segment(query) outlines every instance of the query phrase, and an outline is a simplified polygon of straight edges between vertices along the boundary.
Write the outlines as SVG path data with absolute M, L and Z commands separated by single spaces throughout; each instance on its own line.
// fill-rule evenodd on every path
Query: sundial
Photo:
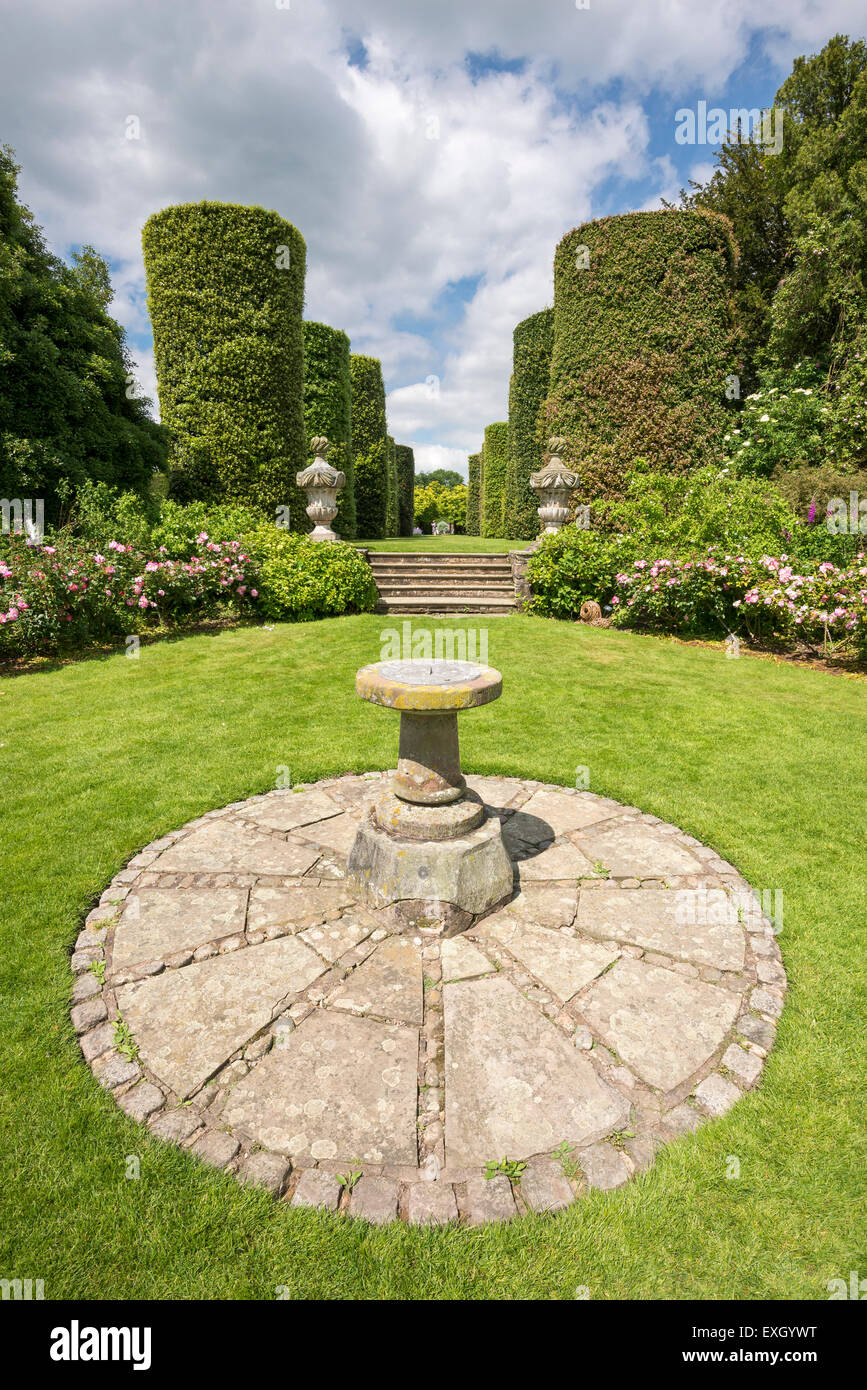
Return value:
M 356 693 L 376 705 L 396 710 L 401 714 L 398 762 L 389 793 L 379 800 L 370 819 L 361 825 L 349 859 L 350 877 L 368 897 L 380 903 L 419 899 L 448 902 L 473 914 L 485 911 L 511 893 L 513 874 L 497 818 L 488 816 L 478 799 L 466 796 L 466 781 L 461 773 L 457 713 L 495 701 L 502 692 L 502 675 L 494 668 L 467 661 L 391 660 L 363 667 L 356 673 Z

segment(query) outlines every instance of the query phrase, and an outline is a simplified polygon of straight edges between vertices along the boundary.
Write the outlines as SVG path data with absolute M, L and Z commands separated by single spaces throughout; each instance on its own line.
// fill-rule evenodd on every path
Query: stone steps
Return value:
M 369 552 L 368 556 L 380 596 L 378 612 L 413 613 L 502 613 L 515 611 L 515 592 L 508 555 L 480 553 L 449 554 L 413 552 Z

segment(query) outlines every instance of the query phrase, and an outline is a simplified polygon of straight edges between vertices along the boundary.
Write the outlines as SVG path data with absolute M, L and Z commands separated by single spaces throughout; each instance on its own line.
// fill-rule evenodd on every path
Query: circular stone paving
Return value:
M 483 919 L 435 921 L 420 903 L 371 911 L 347 886 L 344 866 L 360 820 L 383 791 L 385 773 L 270 793 L 212 812 L 147 847 L 113 881 L 76 942 L 73 1019 L 85 1058 L 122 1108 L 156 1135 L 297 1205 L 338 1209 L 374 1222 L 477 1223 L 565 1207 L 590 1188 L 615 1188 L 652 1162 L 658 1146 L 725 1112 L 758 1081 L 783 1005 L 785 978 L 774 931 L 744 880 L 712 851 L 671 825 L 605 798 L 528 781 L 467 776 L 468 785 L 500 820 L 515 870 L 515 895 Z

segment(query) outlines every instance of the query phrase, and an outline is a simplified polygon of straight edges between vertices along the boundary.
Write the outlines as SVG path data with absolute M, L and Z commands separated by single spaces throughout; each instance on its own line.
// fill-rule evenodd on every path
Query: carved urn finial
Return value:
M 314 454 L 314 462 L 296 476 L 297 485 L 306 492 L 308 499 L 307 514 L 315 525 L 309 539 L 316 541 L 335 541 L 339 539 L 329 526 L 338 513 L 337 495 L 346 485 L 346 475 L 327 462 L 328 439 L 324 435 L 311 438 L 311 448 Z
M 566 446 L 566 440 L 558 435 L 549 439 L 549 461 L 540 471 L 529 476 L 530 486 L 539 494 L 540 502 L 538 512 L 542 526 L 541 535 L 555 534 L 569 518 L 569 496 L 580 481 L 578 474 L 564 465 L 559 455 Z

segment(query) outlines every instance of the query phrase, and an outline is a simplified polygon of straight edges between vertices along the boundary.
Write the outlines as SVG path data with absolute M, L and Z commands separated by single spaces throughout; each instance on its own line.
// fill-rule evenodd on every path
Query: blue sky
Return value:
M 355 349 L 382 357 L 391 433 L 415 447 L 418 467 L 464 467 L 486 424 L 506 415 L 512 328 L 551 301 L 553 248 L 566 231 L 591 217 L 659 206 L 692 177 L 708 177 L 714 148 L 675 142 L 675 112 L 681 107 L 766 107 L 798 54 L 816 52 L 836 32 L 863 34 L 863 4 L 850 0 L 766 0 L 761 7 L 739 0 L 592 0 L 580 10 L 572 0 L 440 0 L 430 7 L 392 0 L 150 0 L 146 7 L 135 0 L 33 0 L 6 10 L 0 66 L 0 139 L 12 145 L 22 166 L 21 193 L 61 256 L 88 241 L 110 259 L 116 294 L 113 311 L 127 329 L 143 390 L 157 396 L 139 237 L 146 217 L 168 203 L 208 198 L 272 206 L 301 229 L 309 247 L 305 314 L 345 329 Z M 138 139 L 128 139 L 131 116 L 138 122 Z

